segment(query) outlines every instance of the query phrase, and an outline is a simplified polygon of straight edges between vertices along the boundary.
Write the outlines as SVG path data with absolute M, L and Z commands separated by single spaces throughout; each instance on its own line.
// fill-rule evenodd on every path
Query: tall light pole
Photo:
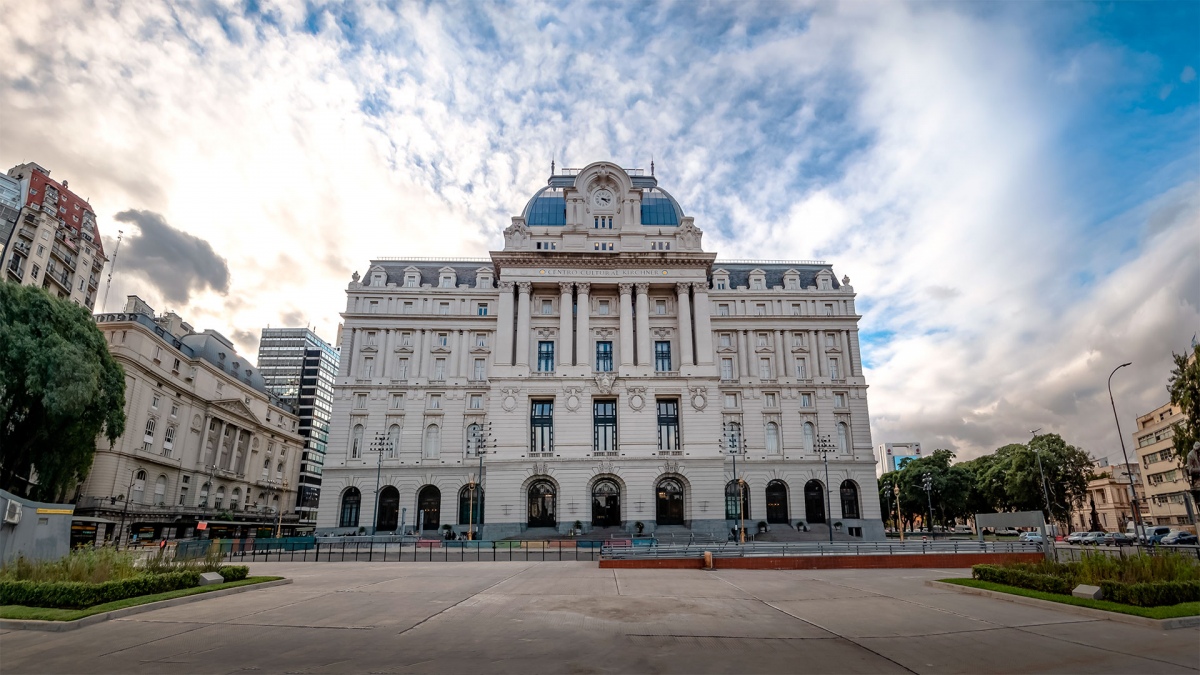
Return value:
M 124 530 L 124 525 L 132 497 L 131 493 L 135 478 L 138 468 L 129 469 L 131 477 L 126 494 L 126 502 L 122 514 L 121 523 L 116 534 L 117 549 L 119 550 L 121 541 L 120 537 Z
M 1129 469 L 1128 457 L 1119 423 L 1119 419 L 1111 389 L 1111 381 L 1114 374 L 1121 368 L 1131 365 L 1130 361 L 1117 366 L 1110 374 L 1107 383 L 1107 387 L 1113 412 L 1126 469 L 1125 473 L 1129 481 L 1130 487 L 1133 517 L 1135 525 L 1135 541 L 1139 541 L 1144 532 L 1140 517 L 1135 485 L 1133 480 L 1132 473 Z
M 926 491 L 930 518 L 929 521 L 929 529 L 930 537 L 934 539 L 934 531 L 933 527 L 934 521 L 934 515 L 932 507 L 931 494 L 933 486 L 933 480 L 931 472 L 926 472 L 923 474 L 922 487 Z
M 1040 457 L 1040 450 L 1033 445 L 1037 437 L 1036 435 L 1040 428 L 1029 431 L 1031 437 L 1030 448 L 1034 451 L 1038 466 L 1042 490 L 1044 498 L 1047 522 L 1053 522 L 1053 518 L 1050 506 L 1050 502 L 1046 479 L 1044 473 L 1042 463 Z
M 826 500 L 829 504 L 826 510 L 826 523 L 828 531 L 829 543 L 833 543 L 832 533 L 833 529 L 832 518 L 832 507 L 831 488 L 829 484 L 828 457 L 828 453 L 836 449 L 836 445 L 832 443 L 828 434 L 818 435 L 815 451 L 821 453 L 823 458 L 824 464 L 826 495 Z
M 386 449 L 387 441 L 386 435 L 382 432 L 377 432 L 371 444 L 371 451 L 378 453 L 377 468 L 377 480 L 375 490 L 375 502 L 373 520 L 371 531 L 373 537 L 376 533 L 379 516 L 379 503 L 382 461 L 383 455 Z
M 900 489 L 897 481 L 897 484 L 892 486 L 892 489 L 895 497 L 897 513 L 897 523 L 901 542 L 905 542 L 905 534 L 903 526 L 902 516 L 899 497 Z
M 736 457 L 741 451 L 740 427 L 734 423 L 722 424 L 723 432 L 723 441 L 728 453 L 733 457 L 733 471 L 738 490 L 737 499 L 737 510 L 739 522 L 739 543 L 745 544 L 745 529 L 744 524 L 745 516 L 743 507 L 744 499 L 744 487 L 736 468 Z
M 472 448 L 478 457 L 478 483 L 472 478 L 469 483 L 469 519 L 468 540 L 474 540 L 475 512 L 475 499 L 477 492 L 480 496 L 480 513 L 482 517 L 482 483 L 483 457 L 487 452 L 487 440 L 490 436 L 490 431 L 486 435 L 482 430 L 479 435 L 468 437 L 468 453 Z M 490 421 L 487 426 L 490 430 Z

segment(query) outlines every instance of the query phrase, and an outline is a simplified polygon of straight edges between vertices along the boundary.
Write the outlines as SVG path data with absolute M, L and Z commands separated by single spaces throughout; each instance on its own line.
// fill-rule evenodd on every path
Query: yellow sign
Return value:
M 60 509 L 38 508 L 36 511 L 37 514 L 52 514 L 73 515 L 73 509 Z

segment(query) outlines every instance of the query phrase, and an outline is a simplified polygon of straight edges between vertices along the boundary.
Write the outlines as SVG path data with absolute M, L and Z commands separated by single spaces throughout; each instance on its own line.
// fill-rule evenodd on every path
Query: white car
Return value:
M 996 536 L 1018 536 L 1022 533 L 1020 531 L 1014 528 L 998 528 L 994 531 Z
M 1044 543 L 1044 537 L 1038 532 L 1024 532 L 1018 537 L 1018 541 L 1036 543 Z

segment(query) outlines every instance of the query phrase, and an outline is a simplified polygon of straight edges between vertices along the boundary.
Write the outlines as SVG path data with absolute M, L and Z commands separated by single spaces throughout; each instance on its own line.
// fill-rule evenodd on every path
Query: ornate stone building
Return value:
M 652 175 L 602 162 L 554 174 L 504 232 L 505 248 L 482 260 L 377 259 L 349 284 L 318 531 L 396 530 L 482 527 L 484 538 L 548 535 L 575 527 L 694 532 L 724 538 L 743 515 L 749 528 L 764 520 L 776 531 L 803 523 L 813 532 L 833 524 L 841 536 L 882 537 L 853 289 L 823 262 L 721 261 L 701 247 L 702 233 Z M 734 473 L 735 452 L 738 475 L 745 481 L 740 510 Z M 474 487 L 483 466 L 482 492 Z

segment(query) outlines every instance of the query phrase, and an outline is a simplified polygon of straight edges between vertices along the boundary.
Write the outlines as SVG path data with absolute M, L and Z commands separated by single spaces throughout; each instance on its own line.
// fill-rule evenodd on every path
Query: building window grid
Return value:
M 593 402 L 593 454 L 599 456 L 617 456 L 618 452 L 616 409 L 616 400 L 605 400 Z
M 656 341 L 654 346 L 655 358 L 655 370 L 659 372 L 670 372 L 672 369 L 671 356 L 671 343 L 668 341 Z
M 537 372 L 554 372 L 554 341 L 538 341 L 538 351 Z
M 530 452 L 531 456 L 553 456 L 554 446 L 553 400 L 536 400 L 531 402 L 531 443 Z
M 679 431 L 678 399 L 659 399 L 657 403 L 658 445 L 658 451 L 660 455 L 681 455 Z
M 596 343 L 596 372 L 611 372 L 613 369 L 613 364 L 612 341 L 600 341 Z

